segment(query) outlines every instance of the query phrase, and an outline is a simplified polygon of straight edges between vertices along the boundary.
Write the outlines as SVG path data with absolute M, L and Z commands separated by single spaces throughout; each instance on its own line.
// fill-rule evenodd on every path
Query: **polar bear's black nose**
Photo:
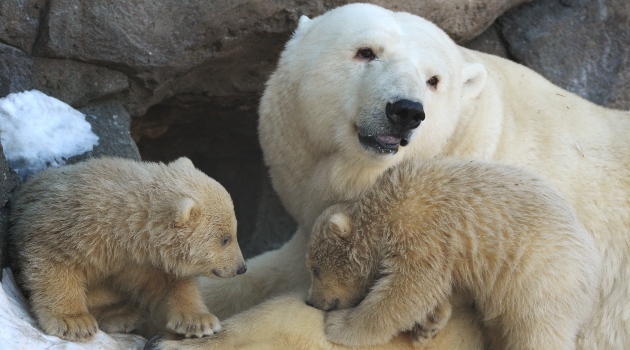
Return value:
M 402 127 L 406 129 L 413 129 L 418 127 L 425 118 L 425 114 L 421 103 L 405 99 L 402 99 L 392 104 L 387 103 L 386 108 L 386 114 L 389 120 L 394 124 Z
M 248 266 L 244 265 L 242 266 L 238 269 L 236 273 L 239 275 L 243 274 L 247 271 L 247 267 Z

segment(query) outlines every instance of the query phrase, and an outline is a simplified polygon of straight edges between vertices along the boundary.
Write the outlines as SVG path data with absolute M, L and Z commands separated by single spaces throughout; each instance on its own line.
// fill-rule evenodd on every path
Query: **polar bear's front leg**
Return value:
M 87 297 L 85 292 L 83 275 L 79 269 L 73 269 L 63 265 L 57 265 L 53 262 L 44 262 L 34 271 L 29 271 L 31 290 L 30 300 L 32 310 L 35 315 L 40 326 L 47 334 L 56 336 L 70 341 L 83 342 L 92 339 L 98 331 L 98 325 L 96 320 L 89 312 L 87 306 Z
M 200 278 L 199 283 L 202 296 L 207 307 L 220 318 L 224 319 L 234 314 L 250 308 L 272 297 L 310 285 L 310 276 L 305 265 L 306 249 L 308 238 L 299 228 L 295 235 L 278 250 L 268 252 L 248 260 L 247 263 L 248 269 L 247 273 L 228 279 L 218 279 Z
M 328 312 L 325 318 L 325 330 L 326 338 L 331 342 L 351 347 L 376 345 L 387 343 L 398 333 L 410 329 L 423 314 L 428 317 L 448 294 L 448 289 L 445 282 L 447 278 L 435 278 L 428 268 L 425 278 L 411 279 L 405 274 L 395 270 L 391 273 L 379 279 L 363 301 L 357 307 Z M 405 263 L 401 263 L 396 266 L 401 267 Z
M 191 278 L 181 278 L 170 282 L 165 291 L 163 299 L 159 300 L 159 304 L 154 307 L 154 312 L 158 319 L 164 319 L 163 323 L 167 330 L 184 336 L 188 338 L 193 337 L 199 337 L 211 335 L 221 330 L 220 321 L 215 315 L 211 314 L 203 302 L 198 290 L 196 280 Z

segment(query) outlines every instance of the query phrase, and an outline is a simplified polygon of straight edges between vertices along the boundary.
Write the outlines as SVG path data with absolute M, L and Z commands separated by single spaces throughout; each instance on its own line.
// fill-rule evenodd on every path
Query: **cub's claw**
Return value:
M 446 302 L 439 306 L 424 319 L 416 322 L 410 332 L 411 339 L 414 346 L 424 345 L 431 339 L 433 339 L 446 325 L 451 315 L 452 309 L 450 303 Z
M 194 337 L 200 337 L 211 335 L 221 330 L 220 320 L 215 316 L 209 313 L 177 313 L 176 315 L 172 316 L 166 326 L 167 329 L 175 333 L 180 334 L 187 338 Z

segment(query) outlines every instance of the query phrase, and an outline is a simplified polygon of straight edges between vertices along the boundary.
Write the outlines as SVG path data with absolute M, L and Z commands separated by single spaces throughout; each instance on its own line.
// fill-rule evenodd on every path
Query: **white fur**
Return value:
M 409 14 L 392 12 L 373 5 L 353 4 L 338 8 L 308 21 L 301 21 L 296 35 L 287 44 L 276 71 L 269 80 L 260 108 L 260 140 L 275 189 L 300 228 L 292 240 L 282 248 L 250 260 L 248 274 L 228 281 L 206 282 L 206 301 L 211 308 L 229 315 L 298 286 L 306 288 L 309 276 L 304 266 L 306 237 L 316 217 L 330 204 L 356 195 L 367 189 L 382 172 L 403 160 L 449 157 L 490 160 L 512 164 L 530 169 L 553 183 L 574 207 L 580 220 L 595 239 L 598 248 L 604 257 L 604 276 L 600 283 L 598 312 L 578 341 L 579 349 L 630 349 L 630 142 L 630 117 L 628 113 L 602 108 L 556 86 L 528 68 L 506 60 L 459 47 L 442 31 L 426 20 Z M 401 97 L 422 102 L 426 116 L 406 147 L 401 147 L 396 154 L 382 155 L 365 150 L 357 141 L 357 125 L 370 125 L 381 120 L 385 103 Z M 232 335 L 262 323 L 266 313 L 257 316 L 241 317 L 230 323 Z M 476 332 L 471 320 L 469 329 L 453 330 L 461 339 L 462 348 L 478 349 L 480 344 L 467 337 Z M 368 63 L 355 59 L 357 49 L 371 47 L 379 58 Z M 426 80 L 435 75 L 441 78 L 435 92 L 427 87 Z M 287 305 L 281 314 L 299 314 L 296 304 Z M 297 328 L 283 328 L 287 336 L 300 334 Z M 321 346 L 312 342 L 303 348 L 317 349 Z

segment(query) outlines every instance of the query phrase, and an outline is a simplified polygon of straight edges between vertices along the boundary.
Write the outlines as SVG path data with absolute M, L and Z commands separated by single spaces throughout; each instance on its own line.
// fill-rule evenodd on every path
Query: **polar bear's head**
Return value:
M 246 272 L 247 268 L 237 240 L 237 223 L 231 197 L 225 188 L 219 183 L 198 170 L 188 158 L 183 157 L 162 167 L 159 181 L 155 181 L 151 190 L 152 201 L 146 220 L 146 225 L 149 229 L 148 242 L 138 239 L 132 249 L 136 251 L 149 251 L 153 265 L 162 267 L 168 272 L 180 276 L 232 277 Z
M 307 173 L 321 171 L 330 180 L 314 181 L 320 190 L 335 187 L 341 192 L 367 185 L 384 170 L 407 157 L 432 157 L 444 152 L 460 121 L 462 109 L 484 89 L 487 73 L 482 64 L 466 62 L 460 48 L 438 27 L 426 20 L 410 14 L 394 12 L 369 4 L 352 4 L 337 8 L 313 19 L 302 17 L 296 30 L 281 56 L 278 68 L 269 81 L 261 102 L 259 131 L 266 162 L 270 165 L 274 186 L 288 207 L 296 207 L 296 200 L 286 198 L 299 192 L 303 195 Z M 280 174 L 282 167 L 291 174 Z
M 352 219 L 350 215 L 351 209 L 348 204 L 336 204 L 325 210 L 316 221 L 309 242 L 306 257 L 306 265 L 311 274 L 311 285 L 307 299 L 307 304 L 326 311 L 351 307 L 355 306 L 361 302 L 376 279 L 378 272 L 378 266 L 375 256 L 375 248 L 372 242 L 366 237 L 355 232 Z
M 323 149 L 339 148 L 363 157 L 385 156 L 403 152 L 408 145 L 427 155 L 437 154 L 454 131 L 462 103 L 476 96 L 484 86 L 486 70 L 480 63 L 466 63 L 454 42 L 441 30 L 429 21 L 407 13 L 392 12 L 374 5 L 352 4 L 338 8 L 312 20 L 303 16 L 293 37 L 288 43 L 280 61 L 278 75 L 282 75 L 283 88 L 289 91 L 271 92 L 287 100 L 273 102 L 285 105 L 291 103 L 292 118 L 308 131 L 308 136 Z

